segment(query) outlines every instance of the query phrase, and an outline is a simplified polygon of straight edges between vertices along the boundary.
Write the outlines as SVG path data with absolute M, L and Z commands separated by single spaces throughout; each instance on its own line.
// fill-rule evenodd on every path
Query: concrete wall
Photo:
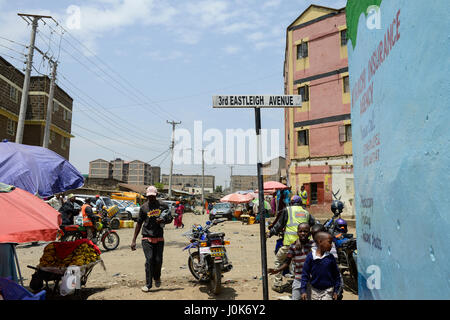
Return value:
M 449 190 L 450 182 L 450 116 L 449 109 L 450 87 L 448 77 L 450 73 L 450 36 L 450 7 L 447 1 L 382 1 L 380 7 L 380 28 L 369 29 L 376 25 L 375 14 L 369 14 L 367 21 L 361 4 L 369 5 L 375 1 L 349 0 L 347 4 L 347 28 L 357 30 L 357 36 L 348 42 L 350 82 L 352 93 L 353 148 L 357 221 L 359 288 L 360 299 L 450 299 L 450 248 L 449 244 L 450 216 L 449 212 L 450 204 Z M 367 95 L 373 83 L 373 95 Z M 364 85 L 356 85 L 361 77 Z M 375 64 L 374 73 L 369 71 Z

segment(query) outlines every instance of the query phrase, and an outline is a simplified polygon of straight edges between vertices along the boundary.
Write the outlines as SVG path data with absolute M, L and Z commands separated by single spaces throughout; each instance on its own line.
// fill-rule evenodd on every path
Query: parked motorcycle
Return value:
M 96 244 L 101 242 L 106 251 L 113 250 L 117 248 L 120 242 L 120 238 L 116 231 L 112 230 L 110 225 L 111 219 L 108 215 L 103 214 L 100 221 L 95 222 L 95 228 L 94 235 L 92 241 Z M 87 238 L 87 230 L 85 226 L 79 225 L 67 225 L 65 226 L 61 226 L 58 235 L 57 239 L 61 241 L 73 241 L 79 239 Z
M 356 261 L 357 257 L 357 247 L 356 238 L 350 233 L 348 233 L 347 222 L 343 219 L 340 216 L 343 210 L 344 206 L 343 202 L 339 200 L 334 200 L 331 205 L 331 210 L 333 213 L 333 217 L 328 220 L 324 223 L 325 230 L 333 236 L 333 240 L 335 244 L 338 256 L 338 263 L 341 274 L 348 272 L 353 283 L 353 287 L 356 291 L 357 289 L 358 274 Z
M 225 247 L 231 242 L 224 240 L 225 235 L 223 232 L 219 233 L 213 233 L 208 230 L 212 227 L 227 220 L 214 220 L 214 222 L 208 221 L 207 220 L 205 228 L 200 225 L 193 225 L 192 230 L 182 235 L 189 237 L 190 243 L 182 251 L 189 250 L 188 266 L 190 271 L 195 278 L 202 282 L 209 282 L 211 290 L 214 294 L 220 294 L 222 273 L 228 272 L 232 269 L 232 265 L 228 258 Z

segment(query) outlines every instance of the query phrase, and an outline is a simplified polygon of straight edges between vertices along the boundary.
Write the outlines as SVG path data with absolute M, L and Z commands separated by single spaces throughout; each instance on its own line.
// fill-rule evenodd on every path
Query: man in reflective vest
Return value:
M 93 240 L 94 236 L 94 225 L 95 215 L 90 204 L 90 200 L 89 198 L 85 200 L 85 202 L 81 208 L 81 212 L 83 219 L 83 226 L 86 228 L 87 232 L 87 237 L 89 240 Z
M 303 208 L 306 208 L 307 205 L 308 195 L 304 185 L 302 185 L 301 188 L 300 196 L 302 201 L 302 204 Z
M 280 219 L 277 222 L 267 233 L 266 237 L 269 238 L 274 235 L 280 233 L 284 228 L 283 244 L 277 252 L 275 262 L 275 268 L 278 269 L 283 264 L 287 257 L 289 246 L 298 239 L 297 229 L 299 224 L 303 223 L 307 223 L 312 227 L 315 223 L 315 218 L 311 215 L 301 206 L 302 202 L 302 198 L 299 196 L 294 196 L 291 202 L 292 202 L 291 206 L 287 207 L 282 211 Z M 283 284 L 283 277 L 281 273 L 275 274 L 272 290 L 280 293 L 286 290 L 287 286 Z

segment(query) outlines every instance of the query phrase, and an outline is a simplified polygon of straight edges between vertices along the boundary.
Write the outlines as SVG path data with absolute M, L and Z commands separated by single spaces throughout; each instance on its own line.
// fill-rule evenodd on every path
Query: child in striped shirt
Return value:
M 289 267 L 292 261 L 294 265 L 294 280 L 292 284 L 292 300 L 300 300 L 301 298 L 300 288 L 301 284 L 301 278 L 303 266 L 307 256 L 310 251 L 313 244 L 313 241 L 309 239 L 311 233 L 310 230 L 310 225 L 307 223 L 302 223 L 298 225 L 297 232 L 299 239 L 291 245 L 288 250 L 287 259 L 284 264 L 277 269 L 270 268 L 268 271 L 271 275 L 281 272 L 285 269 Z

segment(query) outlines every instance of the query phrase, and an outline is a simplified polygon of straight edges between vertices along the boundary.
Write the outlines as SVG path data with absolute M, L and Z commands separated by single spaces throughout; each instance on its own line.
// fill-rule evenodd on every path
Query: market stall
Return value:
M 45 289 L 49 291 L 49 281 L 54 281 L 53 292 L 55 294 L 66 295 L 73 292 L 79 293 L 82 286 L 86 284 L 88 278 L 94 267 L 99 263 L 106 270 L 101 256 L 101 252 L 97 246 L 91 241 L 87 239 L 78 240 L 66 242 L 50 242 L 44 249 L 38 265 L 36 267 L 28 266 L 30 268 L 36 270 L 32 277 L 30 284 L 30 288 L 35 291 L 43 289 L 45 281 Z

